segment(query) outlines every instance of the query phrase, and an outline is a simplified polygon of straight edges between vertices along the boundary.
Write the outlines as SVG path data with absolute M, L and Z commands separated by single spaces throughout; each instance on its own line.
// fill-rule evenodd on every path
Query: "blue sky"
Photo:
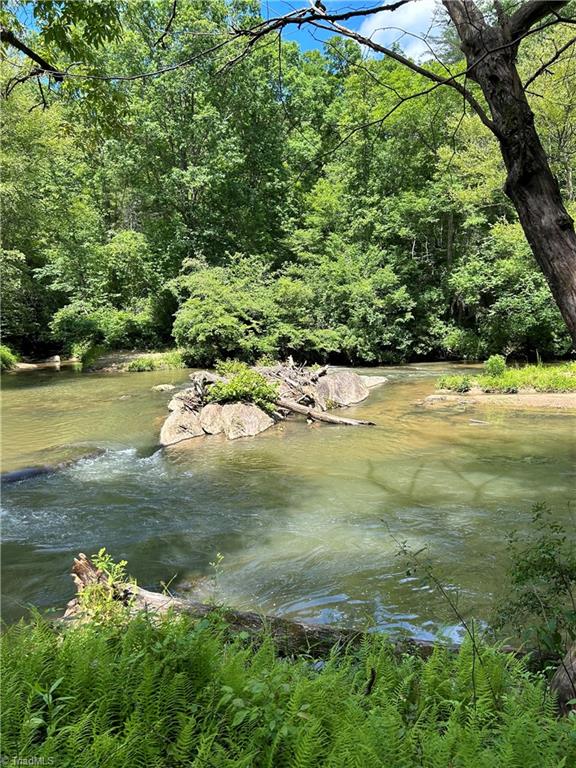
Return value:
M 407 55 L 417 60 L 425 56 L 429 50 L 425 42 L 420 39 L 436 24 L 432 32 L 438 31 L 437 22 L 443 14 L 435 0 L 416 0 L 393 12 L 382 12 L 362 18 L 354 18 L 345 24 L 384 45 L 391 46 L 394 42 L 398 42 Z M 289 28 L 283 33 L 286 39 L 296 40 L 303 49 L 320 48 L 322 39 L 331 35 L 304 25 L 299 29 L 295 27 Z M 308 7 L 308 0 L 261 0 L 262 13 L 265 18 L 280 16 L 296 9 Z M 373 0 L 323 0 L 328 10 L 339 11 L 364 8 L 384 4 Z

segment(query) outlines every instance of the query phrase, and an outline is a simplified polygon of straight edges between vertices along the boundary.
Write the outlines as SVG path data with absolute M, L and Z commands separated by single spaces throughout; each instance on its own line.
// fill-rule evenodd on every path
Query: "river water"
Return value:
M 62 471 L 4 487 L 2 502 L 2 611 L 7 622 L 25 614 L 29 605 L 61 609 L 74 592 L 68 572 L 75 553 L 93 553 L 104 545 L 115 559 L 125 558 L 141 586 L 157 589 L 161 581 L 175 585 L 207 575 L 216 576 L 216 598 L 232 606 L 318 622 L 333 622 L 433 638 L 441 634 L 456 640 L 461 633 L 459 622 L 433 585 L 408 572 L 398 549 L 403 542 L 413 549 L 422 549 L 464 615 L 487 621 L 504 572 L 506 532 L 527 525 L 533 503 L 545 500 L 567 522 L 576 484 L 576 413 L 530 412 L 491 406 L 427 409 L 416 403 L 434 390 L 434 378 L 451 366 L 430 364 L 359 371 L 390 378 L 365 401 L 345 414 L 376 421 L 377 427 L 357 428 L 289 422 L 256 437 L 228 442 L 219 437 L 196 439 L 160 452 L 155 444 L 171 393 L 150 390 L 155 383 L 185 383 L 188 371 L 117 374 L 34 371 L 3 376 L 2 471 L 54 462 L 101 447 L 103 455 L 82 461 Z

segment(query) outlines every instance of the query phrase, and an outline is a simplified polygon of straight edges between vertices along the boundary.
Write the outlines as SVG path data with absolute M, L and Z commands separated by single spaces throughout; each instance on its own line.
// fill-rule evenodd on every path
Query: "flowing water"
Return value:
M 9 621 L 26 612 L 27 605 L 61 608 L 74 592 L 68 572 L 77 551 L 92 553 L 105 545 L 115 559 L 125 558 L 139 583 L 152 589 L 175 578 L 173 584 L 216 573 L 217 597 L 232 606 L 319 622 L 338 622 L 431 638 L 441 633 L 456 639 L 461 632 L 457 618 L 433 586 L 408 573 L 398 550 L 402 541 L 415 550 L 424 547 L 463 614 L 487 620 L 504 568 L 506 531 L 526 525 L 532 504 L 543 499 L 566 521 L 576 486 L 576 413 L 531 412 L 487 406 L 427 409 L 416 403 L 434 389 L 434 378 L 450 366 L 431 364 L 362 371 L 389 377 L 389 383 L 373 391 L 369 399 L 345 413 L 377 422 L 373 428 L 333 427 L 296 420 L 275 427 L 257 437 L 228 442 L 220 437 L 196 439 L 160 452 L 155 444 L 171 393 L 150 390 L 157 382 L 185 383 L 187 371 L 126 374 L 86 374 L 45 371 L 25 372 L 3 376 L 3 470 L 55 462 L 99 448 L 105 452 L 55 473 L 4 487 L 2 521 L 3 617 Z

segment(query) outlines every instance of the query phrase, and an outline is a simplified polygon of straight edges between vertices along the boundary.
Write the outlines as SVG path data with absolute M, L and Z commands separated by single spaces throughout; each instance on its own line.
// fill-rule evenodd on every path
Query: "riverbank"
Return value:
M 96 622 L 75 626 L 74 631 L 39 620 L 9 629 L 2 639 L 2 745 L 5 758 L 79 766 L 110 765 L 121 768 L 143 765 L 171 768 L 177 765 L 305 768 L 367 766 L 378 768 L 397 766 L 485 766 L 537 768 L 576 764 L 576 747 L 571 720 L 555 718 L 553 702 L 541 677 L 529 673 L 521 662 L 493 648 L 465 643 L 459 653 L 448 653 L 439 645 L 429 659 L 397 654 L 384 636 L 371 635 L 354 651 L 338 649 L 316 662 L 306 656 L 281 657 L 267 634 L 254 641 L 230 631 L 217 612 L 198 622 L 185 616 L 162 618 L 143 613 L 129 620 L 102 603 Z

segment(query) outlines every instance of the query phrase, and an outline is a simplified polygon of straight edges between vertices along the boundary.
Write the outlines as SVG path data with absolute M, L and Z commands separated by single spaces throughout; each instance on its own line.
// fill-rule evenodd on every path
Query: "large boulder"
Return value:
M 199 398 L 198 394 L 194 388 L 186 388 L 178 392 L 173 396 L 168 405 L 168 411 L 178 411 L 187 407 L 190 410 L 195 410 L 195 407 L 199 405 Z
M 202 408 L 199 415 L 200 423 L 204 431 L 208 434 L 218 434 L 224 431 L 224 425 L 222 413 L 223 406 L 217 403 L 209 403 Z
M 359 402 L 368 397 L 369 391 L 361 376 L 351 371 L 344 370 L 327 374 L 319 379 L 315 387 L 314 399 L 317 406 L 324 410 L 335 407 L 346 406 Z
M 205 434 L 204 430 L 201 425 L 198 413 L 185 407 L 182 407 L 171 410 L 162 427 L 160 435 L 160 445 L 165 446 L 172 445 L 179 442 L 195 437 L 201 436 Z
M 272 418 L 256 405 L 245 403 L 231 403 L 222 406 L 222 417 L 223 429 L 228 439 L 235 439 L 240 437 L 251 436 L 255 435 L 271 427 L 275 423 Z

